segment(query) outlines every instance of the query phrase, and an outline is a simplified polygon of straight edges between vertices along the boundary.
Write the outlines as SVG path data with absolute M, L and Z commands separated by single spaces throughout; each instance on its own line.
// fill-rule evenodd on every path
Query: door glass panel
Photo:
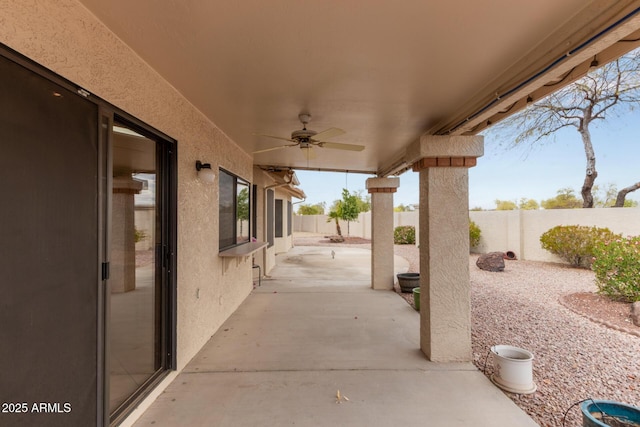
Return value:
M 133 395 L 162 367 L 161 353 L 161 276 L 156 258 L 160 238 L 159 225 L 157 152 L 156 142 L 141 135 L 121 124 L 116 123 L 113 130 L 113 183 L 110 252 L 110 305 L 109 322 L 110 410 L 112 414 Z
M 249 241 L 249 232 L 250 234 L 249 225 L 249 186 L 248 184 L 238 180 L 236 190 L 237 194 L 236 199 L 236 213 L 237 229 L 236 244 L 244 243 Z

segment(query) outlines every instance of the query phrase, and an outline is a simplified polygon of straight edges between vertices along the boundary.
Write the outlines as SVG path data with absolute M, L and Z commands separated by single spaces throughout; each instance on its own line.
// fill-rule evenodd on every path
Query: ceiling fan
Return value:
M 312 130 L 308 130 L 306 126 L 309 122 L 311 118 L 311 114 L 299 114 L 298 118 L 303 125 L 303 129 L 299 130 L 293 131 L 290 138 L 281 137 L 261 134 L 255 134 L 262 136 L 291 142 L 293 144 L 287 144 L 262 150 L 254 151 L 253 154 L 257 154 L 281 149 L 289 147 L 298 147 L 305 151 L 307 158 L 314 158 L 312 147 L 328 148 L 351 151 L 360 151 L 364 150 L 365 146 L 360 145 L 331 142 L 325 140 L 344 134 L 343 130 L 336 128 L 330 128 L 318 133 Z

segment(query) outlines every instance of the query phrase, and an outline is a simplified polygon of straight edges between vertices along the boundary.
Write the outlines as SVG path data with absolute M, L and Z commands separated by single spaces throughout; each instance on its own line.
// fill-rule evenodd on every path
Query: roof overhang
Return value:
M 247 153 L 253 154 L 254 164 L 276 168 L 360 172 L 383 176 L 403 170 L 400 166 L 408 148 L 424 135 L 472 135 L 525 107 L 528 99 L 536 100 L 586 74 L 594 57 L 602 64 L 640 45 L 640 2 L 636 0 L 547 0 L 437 1 L 411 0 L 391 2 L 384 0 L 328 2 L 320 0 L 299 1 L 295 0 L 226 2 L 176 2 L 172 0 L 80 0 L 88 9 Z M 298 114 L 312 114 L 308 128 L 319 132 L 335 126 L 347 132 L 330 142 L 364 145 L 362 152 L 317 147 L 313 160 L 288 140 L 293 131 L 302 129 Z
M 277 188 L 295 198 L 304 200 L 306 199 L 306 195 L 302 189 L 298 187 L 300 182 L 294 170 L 288 168 L 280 169 L 282 168 L 265 167 L 267 168 L 262 168 L 266 174 L 271 179 L 273 183 L 265 187 L 268 188 Z

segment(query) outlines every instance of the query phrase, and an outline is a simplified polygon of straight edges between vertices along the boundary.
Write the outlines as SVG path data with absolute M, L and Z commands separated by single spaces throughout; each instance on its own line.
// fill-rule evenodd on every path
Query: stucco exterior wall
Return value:
M 265 189 L 271 186 L 274 192 L 274 200 L 278 199 L 283 200 L 283 238 L 274 238 L 274 245 L 258 252 L 255 255 L 255 263 L 260 265 L 263 274 L 267 274 L 275 267 L 277 254 L 287 252 L 293 245 L 293 236 L 287 236 L 287 227 L 288 223 L 287 212 L 287 203 L 293 200 L 291 195 L 287 192 L 273 186 L 275 183 L 274 179 L 267 173 L 258 167 L 253 167 L 253 184 L 257 185 L 258 189 L 257 194 L 257 206 L 255 207 L 257 216 L 257 240 L 267 242 L 267 231 L 266 220 L 267 218 L 266 193 Z M 259 274 L 256 271 L 255 275 Z
M 267 242 L 266 219 L 266 204 L 265 187 L 273 182 L 262 169 L 254 166 L 253 173 L 253 184 L 257 185 L 258 189 L 257 194 L 257 206 L 252 207 L 256 209 L 257 221 L 257 240 Z M 260 266 L 263 274 L 267 274 L 275 265 L 275 251 L 273 247 L 266 248 L 254 254 L 255 263 Z M 259 274 L 256 271 L 255 275 Z
M 291 196 L 287 193 L 277 188 L 276 187 L 275 196 L 275 200 L 282 200 L 283 206 L 283 212 L 282 225 L 283 237 L 276 237 L 274 246 L 276 255 L 278 254 L 287 252 L 292 246 L 292 235 L 287 235 L 288 227 L 288 202 L 291 202 L 292 200 Z
M 178 368 L 182 368 L 248 295 L 252 288 L 251 260 L 224 262 L 218 255 L 218 185 L 201 183 L 196 177 L 195 160 L 211 163 L 214 171 L 222 167 L 247 180 L 252 179 L 252 159 L 205 117 L 165 80 L 124 44 L 80 4 L 73 0 L 39 1 L 16 1 L 0 0 L 0 41 L 13 49 L 66 78 L 170 136 L 178 141 L 178 263 L 177 267 L 178 299 Z

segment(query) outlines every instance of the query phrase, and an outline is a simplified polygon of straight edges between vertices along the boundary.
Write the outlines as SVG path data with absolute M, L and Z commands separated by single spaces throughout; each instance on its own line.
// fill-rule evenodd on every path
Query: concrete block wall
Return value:
M 514 211 L 478 211 L 470 212 L 470 217 L 480 228 L 482 232 L 480 245 L 475 249 L 479 252 L 502 251 L 513 250 L 520 259 L 551 262 L 563 262 L 560 258 L 543 249 L 540 244 L 540 236 L 549 229 L 559 225 L 577 225 L 606 227 L 616 233 L 620 233 L 624 235 L 640 235 L 640 208 L 625 208 L 619 209 L 609 208 L 607 209 L 571 209 Z
M 334 221 L 327 222 L 328 215 L 294 215 L 294 232 L 307 232 L 328 235 L 332 235 L 336 234 L 336 227 Z M 358 220 L 350 222 L 348 225 L 346 221 L 339 221 L 343 235 L 347 235 L 348 229 L 350 236 L 367 238 L 371 239 L 371 212 L 366 212 L 359 215 Z M 394 227 L 405 225 L 413 225 L 418 233 L 418 217 L 417 212 L 394 212 Z
M 544 232 L 557 225 L 578 225 L 606 227 L 616 233 L 634 236 L 640 235 L 640 208 L 604 208 L 598 209 L 517 210 L 509 211 L 469 211 L 470 218 L 481 228 L 481 241 L 477 248 L 473 248 L 473 252 L 482 253 L 494 251 L 514 251 L 519 259 L 550 262 L 563 262 L 560 258 L 542 249 L 539 239 Z M 326 215 L 303 216 L 295 215 L 294 220 L 294 231 L 301 232 L 335 234 L 335 223 L 326 223 Z M 370 213 L 362 213 L 357 222 L 350 222 L 350 236 L 371 238 L 371 224 Z M 394 227 L 402 225 L 414 225 L 418 234 L 418 212 L 394 212 Z M 342 232 L 346 235 L 347 226 L 341 222 Z M 419 235 L 415 236 L 419 245 Z

